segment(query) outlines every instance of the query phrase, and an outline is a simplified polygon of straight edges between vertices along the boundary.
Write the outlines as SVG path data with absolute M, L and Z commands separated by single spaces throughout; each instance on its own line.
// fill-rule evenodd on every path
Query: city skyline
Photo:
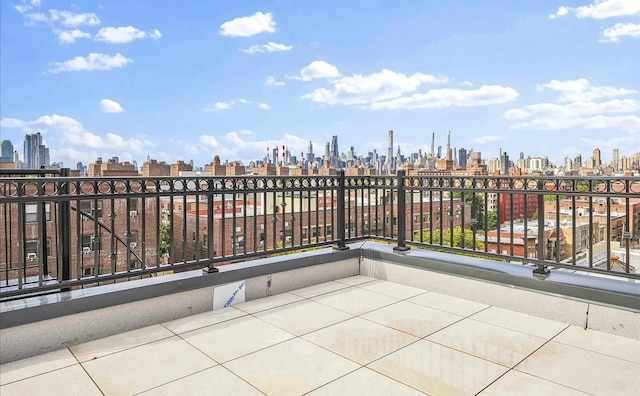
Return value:
M 148 156 L 163 161 L 192 160 L 199 165 L 209 163 L 216 154 L 225 159 L 248 161 L 263 158 L 269 148 L 288 146 L 293 156 L 307 153 L 310 140 L 318 157 L 333 136 L 340 136 L 340 153 L 353 146 L 359 156 L 376 149 L 379 155 L 388 155 L 387 130 L 395 130 L 393 156 L 399 145 L 404 156 L 419 150 L 430 154 L 432 133 L 447 156 L 447 133 L 451 130 L 453 157 L 460 148 L 482 152 L 485 159 L 497 157 L 499 147 L 514 159 L 522 152 L 531 157 L 546 157 L 561 167 L 565 157 L 587 159 L 594 148 L 601 148 L 603 163 L 611 162 L 616 147 L 620 157 L 640 152 L 640 78 L 634 70 L 640 69 L 638 3 L 631 0 L 587 0 L 541 1 L 530 4 L 407 1 L 400 8 L 383 1 L 334 2 L 313 4 L 276 1 L 238 5 L 196 1 L 183 8 L 170 3 L 150 4 L 113 1 L 103 5 L 89 1 L 76 5 L 64 1 L 12 0 L 1 3 L 0 138 L 11 140 L 19 153 L 24 134 L 40 132 L 53 161 L 72 164 L 117 156 L 123 161 L 141 161 Z

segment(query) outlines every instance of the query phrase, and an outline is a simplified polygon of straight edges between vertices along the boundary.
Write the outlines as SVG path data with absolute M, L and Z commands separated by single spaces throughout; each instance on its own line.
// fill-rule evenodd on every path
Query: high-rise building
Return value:
M 13 157 L 14 147 L 11 141 L 9 140 L 4 140 L 0 141 L 0 162 L 13 162 Z
M 595 148 L 593 151 L 594 168 L 595 167 L 599 167 L 602 165 L 601 158 L 601 153 L 599 148 Z
M 24 146 L 24 158 L 25 168 L 30 169 L 37 169 L 43 166 L 47 168 L 50 162 L 49 153 L 49 149 L 43 144 L 41 135 L 39 132 L 25 135 Z
M 577 154 L 573 162 L 574 169 L 578 170 L 581 168 L 582 164 L 582 158 L 580 154 Z
M 430 153 L 431 157 L 434 157 L 435 155 L 435 133 L 432 133 L 431 145 L 431 149 Z
M 338 137 L 337 135 L 333 135 L 332 138 L 330 150 L 330 163 L 332 167 L 338 167 L 339 158 Z
M 307 156 L 307 161 L 310 165 L 311 164 L 314 162 L 315 158 L 313 150 L 313 144 L 310 140 L 309 142 Z
M 460 148 L 458 151 L 458 164 L 460 168 L 466 169 L 467 165 L 467 152 L 465 148 Z
M 501 174 L 505 175 L 509 175 L 510 163 L 509 157 L 506 151 L 505 152 L 501 152 L 500 164 L 500 168 Z
M 387 162 L 386 166 L 389 173 L 393 172 L 395 168 L 393 162 L 393 130 L 389 130 L 388 133 L 388 143 L 387 156 L 386 160 Z
M 618 147 L 613 149 L 612 164 L 611 164 L 615 170 L 620 170 L 618 169 L 619 157 L 619 151 Z

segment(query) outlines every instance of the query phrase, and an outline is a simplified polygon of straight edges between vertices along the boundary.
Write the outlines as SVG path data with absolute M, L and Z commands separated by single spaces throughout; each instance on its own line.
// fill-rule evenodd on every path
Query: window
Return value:
M 101 201 L 97 201 L 97 208 L 95 201 L 89 200 L 80 201 L 80 211 L 90 214 L 98 218 L 102 218 L 103 202 Z
M 202 246 L 206 248 L 207 246 L 208 241 L 207 236 L 206 234 L 202 236 Z
M 332 225 L 326 225 L 326 234 L 328 235 L 332 235 L 333 231 Z
M 130 209 L 128 210 L 133 211 L 138 211 L 138 204 L 139 200 L 137 199 L 130 199 Z
M 244 247 L 245 238 L 244 235 L 239 235 L 241 236 L 234 236 L 233 238 L 233 242 L 235 247 L 238 248 Z
M 102 250 L 102 234 L 97 234 L 95 235 L 82 235 L 82 245 L 83 251 L 87 251 L 84 249 L 88 249 L 90 251 L 98 250 Z
M 264 245 L 265 241 L 265 232 L 261 232 L 260 235 L 259 243 L 260 245 Z
M 94 276 L 94 267 L 87 267 L 83 268 L 83 277 L 87 277 Z
M 33 223 L 38 221 L 38 204 L 25 204 L 25 222 L 29 223 Z M 49 203 L 46 203 L 45 205 L 46 221 L 51 221 L 51 208 Z
M 132 231 L 129 233 L 128 240 L 128 241 L 130 245 L 132 248 L 136 246 L 137 246 L 138 238 L 138 232 L 136 231 Z

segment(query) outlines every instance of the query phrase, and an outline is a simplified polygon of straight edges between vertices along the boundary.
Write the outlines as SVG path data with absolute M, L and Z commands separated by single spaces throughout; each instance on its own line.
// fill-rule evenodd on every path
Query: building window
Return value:
M 102 250 L 102 234 L 97 234 L 95 235 L 82 235 L 82 250 L 86 252 L 87 251 Z
M 137 199 L 130 199 L 129 204 L 130 202 L 129 209 L 131 211 L 138 211 L 138 204 L 139 200 Z
M 25 222 L 29 223 L 33 223 L 38 221 L 38 204 L 25 204 Z M 46 221 L 51 221 L 51 208 L 49 203 L 46 203 L 45 206 Z
M 101 218 L 103 209 L 103 201 L 97 201 L 97 207 L 95 201 L 89 200 L 85 200 L 80 202 L 80 211 L 87 213 L 97 218 Z
M 136 231 L 132 231 L 129 233 L 128 240 L 129 244 L 132 248 L 137 246 L 138 240 L 138 232 Z
M 237 248 L 241 248 L 244 247 L 245 238 L 244 235 L 239 235 L 241 236 L 234 236 L 233 239 L 234 246 Z

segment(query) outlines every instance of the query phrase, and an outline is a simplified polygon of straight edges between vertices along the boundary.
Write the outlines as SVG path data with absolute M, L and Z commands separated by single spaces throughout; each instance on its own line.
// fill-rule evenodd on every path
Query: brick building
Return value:
M 138 172 L 135 166 L 127 161 L 123 162 L 120 162 L 114 159 L 110 159 L 106 162 L 102 162 L 102 158 L 98 158 L 94 163 L 89 164 L 88 171 L 88 177 L 115 177 L 138 176 Z

